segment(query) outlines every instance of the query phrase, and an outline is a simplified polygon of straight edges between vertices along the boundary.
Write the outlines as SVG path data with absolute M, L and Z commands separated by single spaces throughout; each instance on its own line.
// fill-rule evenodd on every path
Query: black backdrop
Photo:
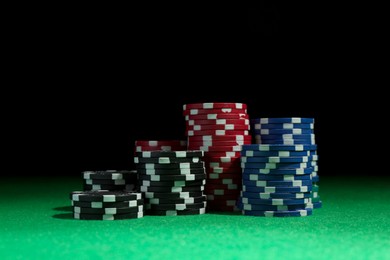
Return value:
M 82 170 L 107 169 L 128 169 L 133 167 L 132 156 L 134 141 L 138 139 L 184 139 L 184 118 L 181 113 L 184 103 L 217 101 L 247 103 L 250 117 L 314 117 L 316 138 L 320 157 L 320 175 L 374 174 L 382 174 L 384 170 L 372 171 L 380 154 L 373 146 L 387 139 L 378 123 L 383 117 L 378 116 L 386 110 L 386 103 L 381 101 L 386 96 L 375 90 L 378 85 L 367 64 L 362 61 L 365 53 L 351 48 L 357 44 L 348 38 L 361 26 L 347 26 L 345 13 L 340 8 L 300 4 L 268 4 L 261 2 L 248 7 L 197 6 L 173 9 L 169 7 L 151 8 L 116 9 L 112 12 L 101 7 L 99 12 L 90 7 L 73 9 L 68 12 L 53 12 L 34 28 L 28 55 L 35 55 L 29 67 L 33 69 L 45 64 L 26 77 L 29 82 L 46 88 L 33 88 L 22 93 L 31 104 L 25 111 L 19 136 L 23 143 L 15 149 L 23 152 L 13 167 L 26 166 L 38 174 L 50 176 L 68 175 L 77 177 Z M 33 94 L 39 98 L 31 98 Z M 30 174 L 30 170 L 22 172 Z

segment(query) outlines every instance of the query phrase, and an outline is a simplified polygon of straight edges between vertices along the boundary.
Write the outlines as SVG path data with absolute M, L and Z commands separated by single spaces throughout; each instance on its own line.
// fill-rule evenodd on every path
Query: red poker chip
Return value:
M 201 125 L 226 125 L 230 124 L 237 125 L 250 125 L 250 120 L 248 119 L 211 119 L 209 120 L 187 120 L 186 122 L 186 126 Z
M 214 130 L 250 130 L 250 125 L 237 125 L 230 124 L 226 125 L 196 125 L 188 126 L 186 127 L 186 131 L 195 131 Z
M 203 103 L 196 103 L 184 104 L 183 106 L 183 110 L 194 109 L 207 109 L 226 108 L 245 109 L 247 108 L 247 105 L 243 103 L 239 103 L 223 102 L 207 102 Z
M 219 206 L 211 205 L 206 207 L 206 212 L 210 213 L 215 212 L 239 212 L 241 211 L 237 208 L 232 206 L 223 206 L 225 205 Z
M 187 137 L 187 144 L 190 145 L 192 141 L 193 142 L 197 142 L 212 141 L 210 142 L 219 141 L 246 141 L 251 142 L 252 138 L 252 136 L 248 135 L 227 135 L 223 136 L 211 135 L 205 135 L 203 136 L 191 136 Z
M 191 141 L 190 144 L 192 146 L 200 146 L 198 147 L 205 146 L 235 146 L 240 145 L 251 144 L 251 142 L 249 141 L 207 141 L 199 142 Z
M 246 113 L 240 113 L 236 114 L 231 113 L 227 114 L 209 114 L 191 115 L 185 115 L 185 119 L 186 121 L 191 120 L 203 120 L 222 119 L 250 119 L 249 115 Z
M 193 109 L 185 110 L 183 111 L 183 115 L 191 115 L 189 116 L 196 115 L 201 115 L 206 114 L 204 115 L 213 114 L 245 114 L 247 113 L 247 109 L 243 109 L 227 108 L 219 108 L 217 109 Z
M 189 130 L 187 131 L 186 132 L 186 136 L 202 136 L 206 135 L 219 136 L 243 135 L 243 136 L 247 135 L 247 136 L 249 135 L 249 131 L 247 130 L 211 130 L 197 131 Z
M 240 192 L 241 190 L 241 184 L 230 184 L 226 185 L 222 184 L 208 184 L 206 183 L 205 187 L 205 191 L 208 190 L 231 190 Z
M 190 144 L 189 146 L 188 144 L 188 149 L 193 150 L 201 150 L 205 152 L 239 152 L 242 150 L 242 146 L 241 145 L 231 146 L 197 146 Z

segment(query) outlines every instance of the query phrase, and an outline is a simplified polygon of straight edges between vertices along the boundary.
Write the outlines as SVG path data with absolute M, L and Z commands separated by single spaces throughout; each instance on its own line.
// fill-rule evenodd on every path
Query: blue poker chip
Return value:
M 295 169 L 299 169 L 318 166 L 316 165 L 318 164 L 314 161 L 310 162 L 304 163 L 241 163 L 242 170 L 243 169 L 252 168 L 265 169 L 286 170 Z
M 315 140 L 301 140 L 303 139 L 295 140 L 278 140 L 272 139 L 274 140 L 262 140 L 256 143 L 267 144 L 275 144 L 292 145 L 296 145 L 300 144 L 307 145 L 313 145 L 315 144 Z
M 244 144 L 246 145 L 242 145 L 242 151 L 292 151 L 306 151 L 317 150 L 317 145 L 286 145 L 274 144 L 276 145 L 268 144 Z
M 310 174 L 316 169 L 313 167 L 304 168 L 298 169 L 271 169 L 251 168 L 246 168 L 242 167 L 243 173 L 258 174 L 268 174 L 272 175 L 273 174 L 292 175 L 301 175 Z
M 301 204 L 311 203 L 311 198 L 297 199 L 255 199 L 242 197 L 241 200 L 243 204 L 258 205 L 258 204 L 263 205 L 283 206 L 284 205 L 303 205 Z
M 257 169 L 245 168 L 243 169 L 242 170 L 242 174 L 248 174 L 267 175 L 271 175 L 269 176 L 278 175 L 283 175 L 281 176 L 288 175 L 293 175 L 297 176 L 304 175 L 311 175 L 312 171 L 298 171 L 290 172 L 292 171 L 286 172 L 286 170 L 277 170 L 279 171 L 273 170 L 272 172 L 268 171 L 270 169 Z
M 308 216 L 312 215 L 313 211 L 312 209 L 306 209 L 306 210 L 286 211 L 252 211 L 244 210 L 242 211 L 243 215 L 251 216 L 255 216 L 274 217 L 301 217 Z
M 275 175 L 255 174 L 251 174 L 243 173 L 242 175 L 242 179 L 245 180 L 249 180 L 253 181 L 264 180 L 284 181 L 306 180 L 312 180 L 312 178 L 311 174 L 303 175 Z
M 266 124 L 255 123 L 251 125 L 253 125 L 253 129 L 297 129 L 295 128 L 302 129 L 314 129 L 314 124 L 310 123 L 300 123 L 302 124 L 296 123 L 298 124 L 292 123 L 284 123 Z
M 314 202 L 313 205 L 314 210 L 315 209 L 322 208 L 322 201 L 318 201 L 320 202 Z
M 241 156 L 241 162 L 244 163 L 305 163 L 310 162 L 313 160 L 313 156 L 306 156 L 286 157 L 280 157 L 276 156 L 264 157 L 251 157 Z
M 318 175 L 313 177 L 312 178 L 312 182 L 318 182 L 319 180 L 319 176 Z
M 251 123 L 259 123 L 263 124 L 278 123 L 314 123 L 314 118 L 309 118 L 293 117 L 289 117 L 287 118 L 257 118 L 251 119 Z
M 244 157 L 304 157 L 317 155 L 317 153 L 315 150 L 309 151 L 257 151 L 247 150 L 241 152 L 241 156 Z
M 261 135 L 270 135 L 289 134 L 295 134 L 293 135 L 300 134 L 314 134 L 314 130 L 312 129 L 303 129 L 295 128 L 293 129 L 257 129 L 257 132 Z M 252 124 L 252 133 L 254 133 L 254 127 Z
M 266 210 L 277 211 L 284 211 L 306 209 L 310 208 L 311 209 L 315 208 L 314 207 L 312 203 L 308 203 L 292 205 L 281 205 L 277 206 L 269 205 L 255 204 L 243 203 L 241 198 L 240 197 L 237 201 L 236 205 L 238 209 L 244 210 L 254 210 L 252 209 L 264 211 Z
M 254 181 L 250 180 L 244 180 L 243 179 L 242 184 L 247 186 L 266 187 L 292 187 L 307 186 L 312 185 L 312 181 L 310 180 L 303 180 L 287 181 L 283 181 L 263 180 Z
M 310 192 L 302 193 L 258 193 L 246 192 L 242 192 L 242 198 L 264 199 L 270 199 L 274 198 L 285 199 L 298 199 L 311 198 L 311 194 Z
M 315 139 L 315 134 L 303 134 L 299 135 L 289 134 L 278 134 L 276 135 L 262 135 L 261 138 L 263 140 L 288 140 L 292 139 L 293 140 L 310 140 Z
M 270 187 L 272 186 L 267 187 L 263 187 L 249 186 L 244 185 L 242 186 L 242 190 L 243 192 L 266 193 L 297 193 L 308 192 L 312 191 L 313 186 L 311 185 L 306 186 L 286 187 Z

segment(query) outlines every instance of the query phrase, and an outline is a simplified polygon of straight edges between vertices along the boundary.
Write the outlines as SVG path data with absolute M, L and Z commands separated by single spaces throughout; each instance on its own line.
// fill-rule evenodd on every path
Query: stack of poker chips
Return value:
M 118 171 L 114 170 L 108 170 L 104 171 L 85 171 L 82 173 L 83 181 L 83 187 L 84 191 L 95 191 L 102 190 L 115 191 L 119 190 L 136 191 L 137 189 L 137 184 L 138 180 L 136 171 L 134 170 L 127 171 L 125 170 Z
M 309 118 L 291 117 L 289 118 L 259 118 L 251 120 L 255 143 L 260 144 L 272 144 L 295 145 L 315 145 L 314 122 L 314 118 Z M 312 201 L 315 208 L 322 208 L 322 203 L 318 191 L 318 181 L 319 181 L 317 160 L 318 160 L 317 152 L 313 150 L 311 154 L 313 157 L 310 166 L 314 169 L 311 175 L 313 183 Z
M 244 215 L 273 217 L 304 216 L 311 215 L 313 210 L 313 205 L 311 199 L 312 183 L 311 174 L 314 170 L 313 164 L 315 155 L 316 145 L 294 145 L 272 144 L 253 144 L 251 145 L 243 145 L 242 149 L 241 166 L 243 171 L 243 175 L 242 179 L 243 187 L 241 198 L 239 205 Z
M 141 193 L 136 193 L 125 191 L 75 191 L 70 194 L 70 198 L 72 203 L 74 217 L 75 219 L 90 220 L 117 220 L 142 218 L 144 209 L 143 210 L 144 201 Z
M 195 149 L 204 151 L 205 155 L 204 159 L 207 173 L 207 179 L 205 188 L 205 192 L 207 196 L 207 207 L 209 211 L 233 211 L 237 210 L 236 205 L 241 189 L 241 178 L 240 157 L 241 145 L 246 144 L 250 144 L 252 138 L 249 133 L 250 127 L 250 123 L 246 104 L 240 103 L 196 103 L 192 104 L 185 104 L 183 108 L 186 124 L 187 148 L 189 150 Z
M 182 151 L 187 149 L 187 142 L 183 140 L 136 140 L 135 142 L 135 146 L 134 148 L 135 152 L 152 151 L 162 150 L 163 151 Z
M 206 210 L 206 197 L 203 192 L 206 179 L 205 169 L 203 160 L 204 152 L 197 149 L 197 151 L 159 151 L 137 152 L 134 159 L 139 177 L 140 185 L 140 189 L 145 198 L 145 202 L 146 214 L 151 215 L 173 216 L 176 215 L 191 215 L 204 214 Z

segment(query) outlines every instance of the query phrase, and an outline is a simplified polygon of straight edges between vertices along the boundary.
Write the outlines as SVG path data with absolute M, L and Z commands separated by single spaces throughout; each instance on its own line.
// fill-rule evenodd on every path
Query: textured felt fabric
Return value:
M 305 217 L 275 218 L 253 217 L 227 213 L 186 216 L 163 217 L 147 216 L 141 219 L 114 221 L 83 221 L 71 219 L 69 192 L 81 189 L 81 179 L 68 178 L 1 180 L 0 189 L 0 259 L 193 259 L 384 259 L 390 259 L 390 178 L 329 178 L 321 177 L 319 193 L 323 201 L 323 208 L 315 210 L 313 216 Z

